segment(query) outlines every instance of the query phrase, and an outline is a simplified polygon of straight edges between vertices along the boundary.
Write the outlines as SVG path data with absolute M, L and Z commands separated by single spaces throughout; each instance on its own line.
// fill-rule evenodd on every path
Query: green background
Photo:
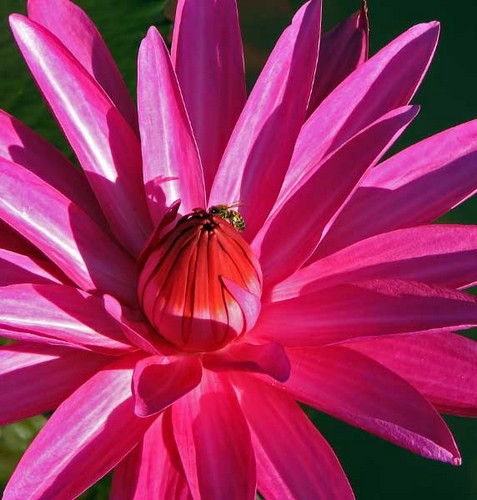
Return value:
M 448 127 L 477 117 L 477 72 L 476 68 L 477 30 L 475 22 L 477 15 L 477 2 L 470 0 L 438 3 L 434 0 L 403 0 L 397 1 L 369 0 L 369 11 L 371 26 L 371 54 L 375 52 L 394 37 L 415 23 L 437 19 L 442 23 L 441 39 L 435 60 L 414 102 L 422 105 L 421 113 L 397 145 L 399 149 Z M 316 412 L 309 412 L 312 418 L 336 451 L 359 499 L 477 499 L 477 420 L 446 417 L 462 453 L 464 466 L 454 467 L 426 460 Z M 71 152 L 41 99 L 12 41 L 7 24 L 7 15 L 12 12 L 24 12 L 25 1 L 0 0 L 0 106 L 16 116 L 57 145 L 71 157 Z M 137 47 L 149 24 L 157 24 L 166 34 L 168 25 L 163 16 L 163 2 L 156 0 L 85 0 L 76 2 L 87 10 L 102 32 L 134 95 Z M 280 32 L 289 21 L 294 10 L 303 2 L 295 0 L 238 0 L 245 46 L 249 87 Z M 28 422 L 0 429 L 0 482 L 5 481 L 19 455 L 42 423 L 43 416 Z M 324 28 L 328 29 L 359 8 L 359 0 L 324 0 Z M 472 200 L 446 217 L 445 221 L 477 224 L 477 200 Z M 107 479 L 84 494 L 84 498 L 107 498 Z

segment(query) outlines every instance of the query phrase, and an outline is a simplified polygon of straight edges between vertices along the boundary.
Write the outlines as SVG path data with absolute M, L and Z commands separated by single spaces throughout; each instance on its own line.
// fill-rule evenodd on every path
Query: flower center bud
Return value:
M 162 337 L 179 349 L 194 352 L 203 352 L 218 350 L 253 327 L 259 313 L 262 279 L 260 266 L 247 243 L 240 235 L 234 224 L 212 207 L 209 211 L 198 209 L 180 219 L 173 230 L 167 233 L 153 249 L 149 250 L 139 280 L 138 293 L 141 306 L 148 319 Z

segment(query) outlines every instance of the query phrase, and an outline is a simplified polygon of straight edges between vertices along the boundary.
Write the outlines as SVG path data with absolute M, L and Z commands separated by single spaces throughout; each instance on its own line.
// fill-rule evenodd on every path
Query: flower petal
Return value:
M 447 332 L 433 332 L 395 336 L 386 338 L 350 343 L 347 347 L 359 352 L 376 361 L 397 374 L 412 385 L 442 412 L 465 416 L 477 416 L 477 342 L 468 338 Z
M 305 290 L 296 298 L 272 303 L 262 308 L 262 312 L 255 328 L 248 335 L 299 347 L 324 345 L 362 336 L 374 336 L 437 329 L 463 329 L 477 325 L 477 300 L 472 296 L 453 290 L 421 283 L 396 280 L 373 280 L 344 285 L 309 293 Z
M 321 0 L 313 0 L 304 5 L 295 16 L 292 24 L 281 36 L 255 85 L 235 128 L 225 152 L 213 185 L 209 203 L 215 205 L 240 201 L 241 209 L 247 222 L 246 234 L 252 237 L 266 217 L 276 198 L 289 163 L 296 139 L 305 117 L 306 109 L 311 91 L 318 53 L 321 16 Z M 277 148 L 277 137 L 281 138 Z M 262 189 L 266 183 L 267 189 Z
M 219 163 L 235 124 L 246 102 L 246 94 L 242 43 L 238 18 L 236 0 L 203 0 L 199 2 L 192 0 L 180 0 L 177 7 L 172 40 L 172 60 L 174 65 L 197 142 L 204 170 L 206 188 L 209 192 Z
M 138 139 L 123 117 L 103 90 L 55 36 L 40 25 L 20 15 L 11 15 L 10 22 L 15 38 L 31 71 L 79 159 L 113 232 L 132 254 L 138 254 L 151 229 L 144 196 L 144 190 L 140 179 L 141 159 Z
M 418 87 L 430 63 L 436 46 L 440 26 L 435 22 L 415 26 L 398 37 L 350 75 L 328 96 L 307 121 L 300 132 L 289 168 L 283 183 L 282 192 L 286 192 L 302 178 L 319 160 L 332 152 L 360 130 L 391 110 L 400 106 L 407 105 Z
M 22 166 L 52 186 L 80 207 L 103 228 L 107 228 L 107 224 L 88 183 L 81 171 L 76 168 L 55 148 L 40 136 L 4 111 L 0 109 L 0 157 Z
M 221 499 L 225 498 L 242 499 L 255 499 L 255 463 L 249 430 L 230 382 L 223 374 L 216 374 L 205 370 L 200 385 L 172 405 L 172 417 L 175 438 L 193 498 Z
M 132 369 L 138 355 L 133 355 L 121 359 L 95 375 L 70 396 L 56 411 L 27 450 L 12 476 L 5 490 L 4 499 L 11 500 L 22 498 L 75 498 L 114 467 L 140 440 L 154 419 L 141 419 L 134 415 L 131 387 Z
M 156 28 L 151 27 L 141 44 L 138 60 L 138 98 L 139 120 L 143 158 L 143 173 L 148 205 L 154 223 L 158 223 L 174 202 L 181 199 L 181 214 L 185 215 L 197 207 L 205 207 L 205 197 L 203 175 L 197 148 L 181 94 L 165 43 Z
M 28 17 L 38 23 L 42 25 L 56 36 L 74 56 L 88 72 L 102 87 L 121 112 L 128 123 L 132 128 L 137 129 L 137 119 L 135 107 L 122 77 L 112 57 L 110 52 L 95 25 L 82 9 L 69 0 L 50 0 L 46 3 L 42 0 L 28 0 Z
M 137 416 L 146 417 L 158 413 L 168 407 L 178 399 L 196 387 L 200 382 L 202 374 L 202 367 L 198 357 L 178 357 L 150 356 L 137 363 L 134 371 L 132 388 L 135 399 L 135 411 Z
M 38 344 L 17 343 L 0 347 L 0 392 L 2 396 L 2 404 L 0 408 L 0 425 L 4 425 L 53 410 L 88 378 L 93 375 L 107 363 L 111 362 L 111 358 L 73 349 L 56 346 L 50 346 Z
M 12 330 L 11 338 L 21 338 L 21 331 L 24 330 L 42 337 L 57 339 L 99 352 L 112 355 L 122 353 L 133 349 L 124 336 L 119 326 L 105 311 L 101 299 L 87 294 L 74 288 L 62 285 L 50 284 L 42 285 L 18 284 L 0 288 L 0 327 Z
M 168 500 L 173 499 L 182 500 L 191 499 L 191 497 L 173 435 L 170 411 L 166 411 L 157 417 L 155 421 L 147 431 L 142 440 L 118 465 L 114 471 L 112 486 L 110 500 Z
M 234 384 L 238 389 L 241 406 L 250 428 L 257 464 L 258 488 L 264 497 L 271 500 L 276 499 L 317 498 L 329 500 L 334 499 L 339 500 L 354 499 L 354 495 L 336 456 L 332 449 L 295 402 L 291 398 L 275 389 L 254 379 L 242 377 L 234 377 Z
M 477 119 L 442 132 L 408 148 L 392 157 L 377 167 L 366 178 L 320 244 L 313 258 L 331 253 L 354 242 L 380 233 L 431 222 L 441 216 L 477 192 L 476 164 L 477 160 Z
M 136 303 L 136 273 L 133 260 L 98 226 L 78 207 L 60 193 L 24 168 L 0 159 L 0 217 L 36 246 L 57 265 L 72 281 L 85 290 L 99 290 L 104 293 L 110 293 L 129 303 Z
M 386 151 L 405 129 L 416 115 L 418 111 L 418 107 L 406 107 L 394 110 L 378 120 L 352 138 L 320 164 L 309 179 L 303 178 L 288 195 L 284 196 L 272 210 L 271 214 L 252 243 L 252 247 L 261 262 L 265 286 L 274 284 L 291 275 L 304 264 L 316 248 L 326 227 L 337 215 L 342 207 L 353 193 L 359 181 L 366 172 L 376 164 Z M 293 230 L 289 231 L 290 221 L 294 221 Z
M 292 363 L 292 374 L 286 385 L 287 391 L 298 399 L 324 412 L 425 457 L 460 465 L 460 456 L 450 432 L 445 423 L 432 406 L 410 385 L 393 373 L 365 356 L 346 348 L 338 346 L 329 346 L 316 349 L 287 349 Z
M 302 291 L 308 293 L 340 284 L 362 280 L 392 278 L 417 281 L 444 286 L 450 288 L 459 288 L 471 286 L 477 283 L 477 226 L 468 226 L 436 224 L 398 230 L 388 233 L 384 233 L 358 242 L 299 270 L 288 279 L 277 285 L 269 295 L 272 302 L 299 296 Z
M 327 96 L 350 74 L 365 62 L 368 58 L 369 40 L 369 25 L 366 1 L 363 1 L 361 9 L 322 37 L 321 42 L 318 62 L 313 89 L 307 112 L 309 116 Z

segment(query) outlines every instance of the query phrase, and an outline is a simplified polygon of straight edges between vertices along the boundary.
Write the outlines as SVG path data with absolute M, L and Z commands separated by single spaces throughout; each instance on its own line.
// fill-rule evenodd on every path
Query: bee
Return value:
M 219 216 L 231 224 L 237 231 L 242 232 L 245 230 L 245 222 L 243 217 L 238 210 L 232 209 L 239 206 L 241 202 L 236 202 L 229 204 L 224 204 L 212 206 L 209 208 L 208 213 L 212 215 L 217 215 Z

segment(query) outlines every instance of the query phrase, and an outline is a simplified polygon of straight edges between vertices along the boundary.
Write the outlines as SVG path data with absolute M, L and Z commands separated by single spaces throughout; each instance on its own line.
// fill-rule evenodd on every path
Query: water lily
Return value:
M 419 107 L 409 104 L 432 59 L 440 28 L 435 22 L 411 28 L 369 59 L 366 7 L 320 39 L 321 1 L 306 2 L 279 39 L 250 95 L 246 94 L 241 40 L 235 0 L 178 0 L 171 55 L 158 30 L 151 28 L 139 47 L 137 110 L 99 33 L 84 12 L 68 0 L 28 0 L 28 17 L 12 14 L 10 23 L 19 49 L 83 168 L 79 171 L 51 145 L 5 112 L 0 112 L 0 283 L 0 332 L 15 343 L 1 347 L 0 420 L 3 424 L 55 410 L 22 458 L 5 491 L 5 499 L 74 498 L 114 468 L 111 498 L 255 498 L 257 489 L 266 498 L 353 498 L 352 490 L 334 452 L 298 405 L 299 401 L 428 458 L 460 464 L 459 450 L 439 412 L 477 416 L 477 343 L 455 332 L 477 325 L 477 300 L 463 290 L 477 283 L 477 227 L 429 224 L 476 192 L 477 120 L 443 132 L 382 161 L 385 153 L 416 116 Z

